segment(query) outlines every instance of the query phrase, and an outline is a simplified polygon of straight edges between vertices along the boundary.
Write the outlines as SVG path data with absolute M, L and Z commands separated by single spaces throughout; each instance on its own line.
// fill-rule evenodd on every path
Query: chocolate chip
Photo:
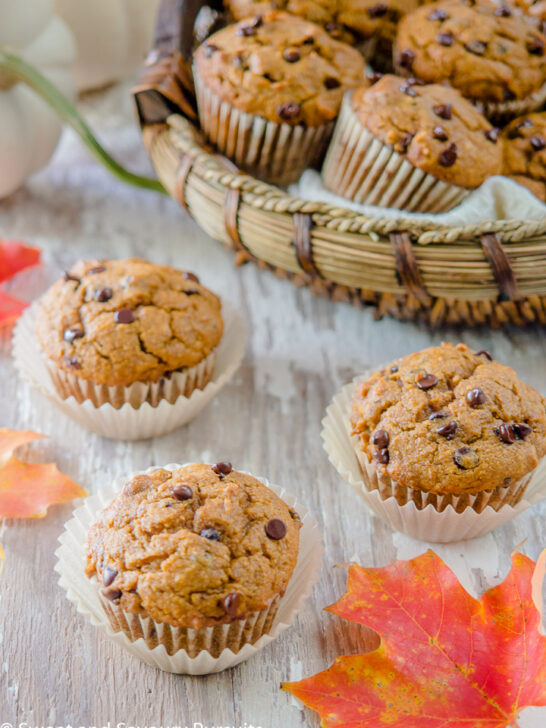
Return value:
M 416 383 L 419 388 L 423 390 L 427 390 L 437 385 L 439 380 L 434 374 L 427 373 L 419 379 L 418 379 Z
M 194 273 L 186 271 L 185 271 L 181 274 L 184 279 L 193 281 L 198 284 L 200 283 L 199 279 Z
M 381 17 L 387 14 L 388 10 L 388 6 L 384 3 L 380 3 L 367 9 L 367 13 L 370 18 L 376 18 Z
M 396 147 L 398 152 L 404 153 L 406 152 L 411 142 L 415 135 L 408 132 L 403 135 L 400 140 Z
M 233 65 L 238 68 L 243 68 L 245 64 L 244 59 L 241 55 L 237 55 L 236 57 L 235 55 L 232 61 Z
M 436 430 L 437 434 L 450 440 L 453 438 L 458 427 L 456 421 L 451 421 Z
M 307 36 L 300 42 L 305 45 L 310 45 L 314 43 L 314 39 L 315 40 L 313 36 Z
M 540 151 L 546 148 L 546 139 L 543 135 L 539 134 L 532 137 L 531 136 L 530 143 L 535 151 Z
M 444 10 L 444 9 L 440 8 L 429 14 L 428 18 L 432 21 L 440 20 L 441 21 L 447 20 L 449 17 L 448 13 Z
M 75 340 L 84 336 L 84 332 L 81 328 L 76 326 L 72 326 L 64 330 L 63 336 L 64 340 L 71 344 Z
M 448 415 L 442 412 L 434 412 L 429 415 L 428 419 L 431 420 L 442 419 L 446 417 Z
M 442 151 L 438 158 L 439 164 L 445 167 L 450 167 L 454 165 L 457 159 L 458 153 L 458 149 L 456 143 L 451 143 L 446 149 Z
M 516 440 L 516 435 L 512 424 L 502 423 L 499 427 L 494 429 L 495 434 L 506 444 L 513 444 Z
M 79 283 L 80 283 L 80 278 L 71 274 L 70 272 L 66 271 L 65 270 L 63 277 L 64 281 L 73 281 Z
M 506 6 L 505 5 L 501 5 L 495 9 L 494 14 L 499 17 L 510 17 L 512 13 L 510 9 Z
M 518 439 L 523 440 L 533 432 L 532 427 L 531 427 L 525 423 L 513 424 L 513 429 L 514 433 Z
M 383 429 L 378 429 L 380 430 L 375 431 L 371 439 L 372 444 L 381 449 L 388 447 L 390 439 L 389 435 L 387 431 Z
M 324 81 L 324 86 L 329 90 L 335 89 L 340 87 L 341 83 L 337 78 L 333 77 L 327 77 Z
M 97 301 L 101 302 L 105 302 L 111 299 L 113 295 L 112 289 L 107 287 L 95 291 L 94 296 Z
M 262 26 L 263 24 L 263 16 L 261 15 L 256 15 L 250 22 L 250 26 L 254 28 L 258 28 Z
M 188 296 L 196 295 L 200 295 L 200 291 L 199 291 L 195 289 L 186 289 L 188 290 L 184 290 L 183 293 Z
M 437 126 L 433 129 L 433 137 L 441 141 L 447 141 L 448 139 L 448 135 L 444 128 L 441 125 Z
M 378 463 L 385 465 L 389 463 L 390 456 L 388 448 L 381 448 L 373 451 L 372 456 Z
M 401 67 L 411 70 L 415 59 L 415 53 L 409 49 L 406 49 L 401 52 L 398 59 L 398 62 Z
M 478 350 L 480 351 L 476 352 L 476 356 L 485 356 L 489 361 L 493 361 L 493 357 L 492 356 L 488 351 L 484 350 Z
M 134 320 L 134 314 L 132 310 L 127 308 L 122 308 L 115 312 L 114 317 L 114 322 L 124 324 L 131 324 Z
M 269 520 L 265 527 L 265 532 L 268 537 L 273 540 L 278 540 L 283 539 L 287 532 L 287 528 L 285 523 L 281 519 L 276 518 Z
M 256 30 L 255 28 L 245 24 L 241 26 L 237 29 L 236 34 L 240 36 L 247 37 L 252 36 L 256 34 Z
M 485 138 L 492 142 L 496 144 L 498 140 L 500 133 L 500 129 L 496 127 L 492 127 L 494 128 L 488 130 L 484 132 Z
M 232 464 L 227 461 L 220 461 L 213 465 L 211 469 L 218 475 L 225 476 L 232 472 Z
M 544 42 L 539 38 L 533 35 L 527 42 L 527 49 L 530 54 L 535 55 L 542 55 L 544 51 Z
M 452 104 L 441 104 L 433 107 L 434 113 L 441 118 L 449 121 L 452 117 Z
M 478 40 L 471 40 L 463 47 L 469 52 L 476 55 L 480 56 L 484 55 L 485 51 L 486 51 L 487 47 L 486 43 Z
M 293 63 L 299 61 L 301 57 L 301 53 L 296 49 L 285 49 L 283 52 L 283 59 L 289 63 Z
M 383 74 L 378 72 L 371 72 L 365 75 L 370 84 L 373 85 L 383 78 Z
M 118 574 L 116 570 L 109 566 L 104 569 L 102 576 L 103 584 L 106 588 L 111 585 Z
M 436 35 L 436 41 L 444 46 L 449 46 L 453 45 L 454 41 L 454 36 L 450 33 L 440 33 Z
M 295 102 L 287 102 L 280 105 L 277 109 L 277 113 L 281 119 L 287 121 L 291 121 L 295 119 L 300 115 L 301 111 L 301 107 L 299 103 Z
M 209 540 L 216 541 L 220 541 L 221 537 L 220 533 L 214 528 L 206 528 L 200 531 L 200 536 Z
M 210 58 L 215 52 L 219 50 L 218 46 L 214 44 L 206 42 L 205 45 L 205 50 L 204 50 L 206 58 Z
M 474 450 L 466 446 L 457 449 L 454 455 L 454 461 L 459 468 L 464 469 L 474 469 L 479 463 L 479 456 Z
M 222 604 L 225 610 L 228 615 L 232 616 L 236 616 L 238 608 L 240 601 L 240 596 L 237 592 L 233 592 L 224 597 Z
M 101 265 L 88 269 L 87 274 L 97 274 L 106 271 L 106 266 Z
M 77 358 L 75 357 L 71 357 L 65 356 L 64 358 L 63 356 L 63 361 L 66 366 L 71 369 L 77 370 L 81 369 L 81 364 Z
M 515 99 L 516 97 L 515 93 L 510 89 L 506 87 L 504 88 L 503 89 L 503 100 L 506 101 L 510 101 Z
M 479 388 L 473 388 L 467 392 L 466 397 L 466 401 L 471 407 L 475 408 L 484 403 L 486 399 L 484 392 Z
M 399 370 L 399 366 L 397 365 L 393 365 L 392 367 L 391 365 L 390 371 L 393 373 L 397 373 Z
M 410 84 L 409 80 L 403 83 L 400 87 L 400 91 L 410 96 L 415 97 L 419 94 L 415 91 L 414 84 Z
M 186 485 L 181 485 L 175 487 L 172 492 L 175 498 L 180 501 L 184 501 L 193 498 L 193 492 L 190 486 Z
M 325 30 L 329 33 L 336 33 L 342 30 L 342 26 L 340 24 L 333 22 L 328 22 L 325 26 Z
M 122 591 L 118 589 L 114 589 L 116 590 L 103 590 L 102 593 L 106 598 L 113 602 L 117 601 L 121 598 L 122 594 Z

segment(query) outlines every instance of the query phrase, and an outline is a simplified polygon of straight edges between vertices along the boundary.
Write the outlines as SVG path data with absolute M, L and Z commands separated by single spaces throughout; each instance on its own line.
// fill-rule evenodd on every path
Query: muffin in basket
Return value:
M 521 499 L 534 471 L 546 454 L 546 403 L 540 394 L 519 379 L 514 370 L 495 361 L 484 351 L 475 353 L 463 345 L 445 344 L 406 356 L 376 374 L 359 386 L 354 396 L 351 420 L 354 445 L 368 490 L 378 490 L 383 499 L 394 497 L 400 506 L 412 500 L 419 510 L 430 504 L 440 512 L 450 505 L 459 513 L 469 506 L 480 514 L 487 505 L 498 511 L 504 504 L 515 505 Z
M 88 534 L 86 574 L 95 580 L 102 604 L 114 631 L 123 631 L 132 642 L 142 637 L 151 649 L 162 643 L 170 655 L 183 648 L 191 658 L 204 649 L 216 658 L 226 647 L 237 653 L 244 644 L 256 642 L 270 628 L 297 561 L 301 522 L 298 516 L 273 491 L 251 476 L 232 470 L 230 463 L 221 462 L 212 466 L 203 464 L 183 466 L 173 472 L 161 469 L 133 478 L 101 513 Z
M 500 174 L 502 166 L 502 148 L 497 142 L 498 133 L 480 112 L 456 90 L 442 85 L 422 85 L 415 79 L 386 75 L 369 87 L 361 87 L 346 95 L 324 165 L 322 175 L 325 186 L 332 191 L 356 202 L 420 212 L 436 213 L 448 210 L 460 203 L 469 192 L 483 183 L 489 176 Z
M 220 30 L 199 47 L 194 58 L 194 74 L 201 127 L 217 149 L 246 171 L 266 181 L 279 184 L 287 184 L 298 179 L 304 169 L 321 161 L 339 111 L 344 91 L 363 83 L 364 61 L 358 51 L 343 43 L 333 40 L 320 26 L 281 12 L 274 12 L 258 16 Z
M 195 275 L 139 259 L 80 261 L 48 290 L 39 301 L 36 323 L 36 334 L 53 383 L 63 400 L 72 395 L 79 402 L 90 399 L 96 408 L 107 402 L 117 409 L 128 401 L 135 408 L 147 401 L 155 407 L 163 398 L 172 403 L 180 396 L 188 397 L 194 389 L 203 389 L 213 375 L 217 349 L 223 330 L 220 300 L 200 283 Z
M 424 6 L 405 16 L 398 26 L 394 55 L 395 66 L 399 73 L 417 77 L 432 83 L 447 81 L 478 106 L 489 118 L 498 119 L 510 118 L 539 108 L 546 98 L 546 36 L 504 5 L 499 5 L 488 0 L 476 0 L 470 3 L 463 0 L 442 0 L 432 5 Z
M 503 130 L 504 152 L 504 174 L 526 187 L 542 201 L 546 203 L 546 112 L 530 114 L 515 120 Z

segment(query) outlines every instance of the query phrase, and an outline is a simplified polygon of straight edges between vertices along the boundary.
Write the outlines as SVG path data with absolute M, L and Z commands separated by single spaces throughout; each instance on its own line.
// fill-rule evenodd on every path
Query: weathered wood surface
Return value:
M 172 200 L 122 186 L 94 163 L 73 136 L 67 133 L 51 166 L 10 199 L 0 203 L 0 235 L 21 238 L 44 247 L 46 267 L 25 279 L 36 295 L 64 268 L 80 257 L 138 255 L 197 271 L 204 283 L 239 306 L 248 323 L 248 347 L 241 371 L 213 402 L 193 423 L 161 439 L 129 444 L 104 440 L 77 427 L 16 378 L 8 353 L 0 355 L 1 426 L 32 428 L 51 436 L 28 449 L 30 460 L 53 461 L 90 491 L 121 473 L 174 461 L 230 459 L 235 466 L 264 475 L 295 492 L 322 522 L 326 547 L 325 564 L 313 597 L 293 628 L 249 662 L 224 673 L 202 678 L 189 678 L 164 674 L 134 659 L 88 624 L 65 598 L 53 572 L 55 544 L 72 507 L 54 507 L 43 521 L 4 522 L 0 527 L 0 541 L 6 550 L 6 568 L 0 580 L 0 722 L 32 725 L 182 725 L 287 727 L 318 726 L 317 718 L 279 690 L 279 682 L 310 674 L 329 665 L 337 654 L 355 652 L 373 644 L 363 630 L 321 611 L 344 590 L 345 572 L 333 565 L 354 558 L 366 565 L 383 565 L 393 559 L 413 556 L 427 547 L 395 533 L 372 516 L 329 464 L 320 441 L 321 418 L 333 394 L 365 366 L 373 366 L 444 339 L 490 350 L 497 359 L 512 364 L 529 383 L 546 392 L 546 342 L 543 331 L 440 330 L 432 333 L 423 327 L 386 320 L 375 322 L 372 313 L 321 300 L 251 266 L 235 269 L 232 255 L 202 233 Z M 435 549 L 454 567 L 469 589 L 479 592 L 506 574 L 510 551 L 524 540 L 523 551 L 535 559 L 546 540 L 546 501 L 490 535 L 479 540 Z M 145 171 L 147 164 L 126 88 L 88 98 L 81 106 L 104 141 L 128 165 Z M 544 710 L 525 711 L 521 726 L 538 728 L 546 723 Z

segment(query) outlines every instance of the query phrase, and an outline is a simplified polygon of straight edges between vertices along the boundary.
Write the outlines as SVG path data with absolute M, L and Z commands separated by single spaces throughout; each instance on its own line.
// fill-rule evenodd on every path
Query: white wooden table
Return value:
M 320 440 L 321 420 L 332 395 L 366 366 L 375 366 L 409 352 L 445 340 L 489 350 L 499 360 L 514 366 L 529 383 L 546 392 L 546 341 L 543 330 L 478 330 L 446 329 L 430 333 L 425 327 L 388 320 L 375 322 L 371 312 L 321 300 L 249 265 L 236 270 L 232 255 L 200 231 L 173 200 L 120 185 L 92 161 L 72 134 L 66 134 L 52 164 L 10 199 L 0 203 L 0 236 L 19 238 L 43 247 L 46 266 L 30 277 L 36 296 L 65 268 L 78 258 L 139 255 L 196 271 L 205 284 L 240 307 L 248 324 L 248 345 L 242 369 L 205 411 L 188 426 L 159 439 L 135 443 L 108 441 L 77 427 L 16 377 L 7 351 L 0 356 L 1 426 L 37 430 L 51 436 L 27 449 L 29 460 L 53 461 L 92 493 L 100 484 L 126 472 L 168 462 L 231 460 L 235 467 L 262 474 L 294 491 L 322 523 L 326 548 L 325 565 L 312 598 L 294 626 L 254 659 L 222 674 L 193 679 L 162 673 L 129 656 L 80 617 L 57 584 L 53 566 L 57 540 L 72 506 L 54 506 L 44 520 L 1 523 L 0 540 L 6 551 L 6 567 L 0 579 L 0 723 L 47 725 L 208 726 L 317 727 L 318 719 L 278 689 L 280 682 L 311 674 L 328 666 L 338 654 L 356 652 L 374 644 L 364 630 L 321 611 L 343 593 L 346 573 L 333 565 L 355 558 L 365 566 L 381 566 L 396 558 L 410 558 L 428 547 L 395 533 L 369 514 L 360 500 L 329 465 Z M 511 550 L 525 540 L 521 550 L 535 559 L 546 542 L 546 506 L 544 502 L 492 534 L 475 541 L 435 549 L 455 569 L 469 590 L 477 594 L 506 575 Z M 81 107 L 103 140 L 128 165 L 143 172 L 149 168 L 132 113 L 132 105 L 126 88 L 87 98 Z M 544 708 L 525 711 L 521 726 L 538 728 L 546 725 Z

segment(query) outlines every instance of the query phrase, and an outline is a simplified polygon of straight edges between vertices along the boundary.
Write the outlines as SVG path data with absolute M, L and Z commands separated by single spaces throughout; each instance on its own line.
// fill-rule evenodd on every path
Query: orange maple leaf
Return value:
M 13 456 L 13 451 L 20 446 L 45 436 L 31 431 L 17 431 L 0 427 L 0 518 L 41 518 L 45 516 L 49 505 L 67 502 L 77 497 L 85 497 L 88 493 L 66 475 L 60 472 L 54 463 L 46 464 L 30 464 L 22 462 Z
M 0 283 L 8 280 L 19 272 L 40 262 L 40 250 L 36 248 L 17 241 L 0 239 Z M 0 328 L 11 326 L 28 304 L 0 290 Z
M 541 603 L 538 599 L 544 574 L 544 555 L 535 563 L 520 553 L 513 554 L 511 570 L 503 583 L 489 590 L 478 601 L 466 592 L 453 573 L 437 555 L 430 551 L 412 560 L 394 563 L 382 568 L 363 568 L 355 564 L 349 567 L 347 592 L 328 610 L 339 616 L 367 625 L 381 636 L 381 647 L 367 654 L 339 657 L 329 669 L 298 682 L 284 683 L 282 687 L 320 714 L 323 728 L 381 728 L 501 728 L 516 724 L 517 714 L 526 706 L 546 706 L 546 638 L 541 633 Z

